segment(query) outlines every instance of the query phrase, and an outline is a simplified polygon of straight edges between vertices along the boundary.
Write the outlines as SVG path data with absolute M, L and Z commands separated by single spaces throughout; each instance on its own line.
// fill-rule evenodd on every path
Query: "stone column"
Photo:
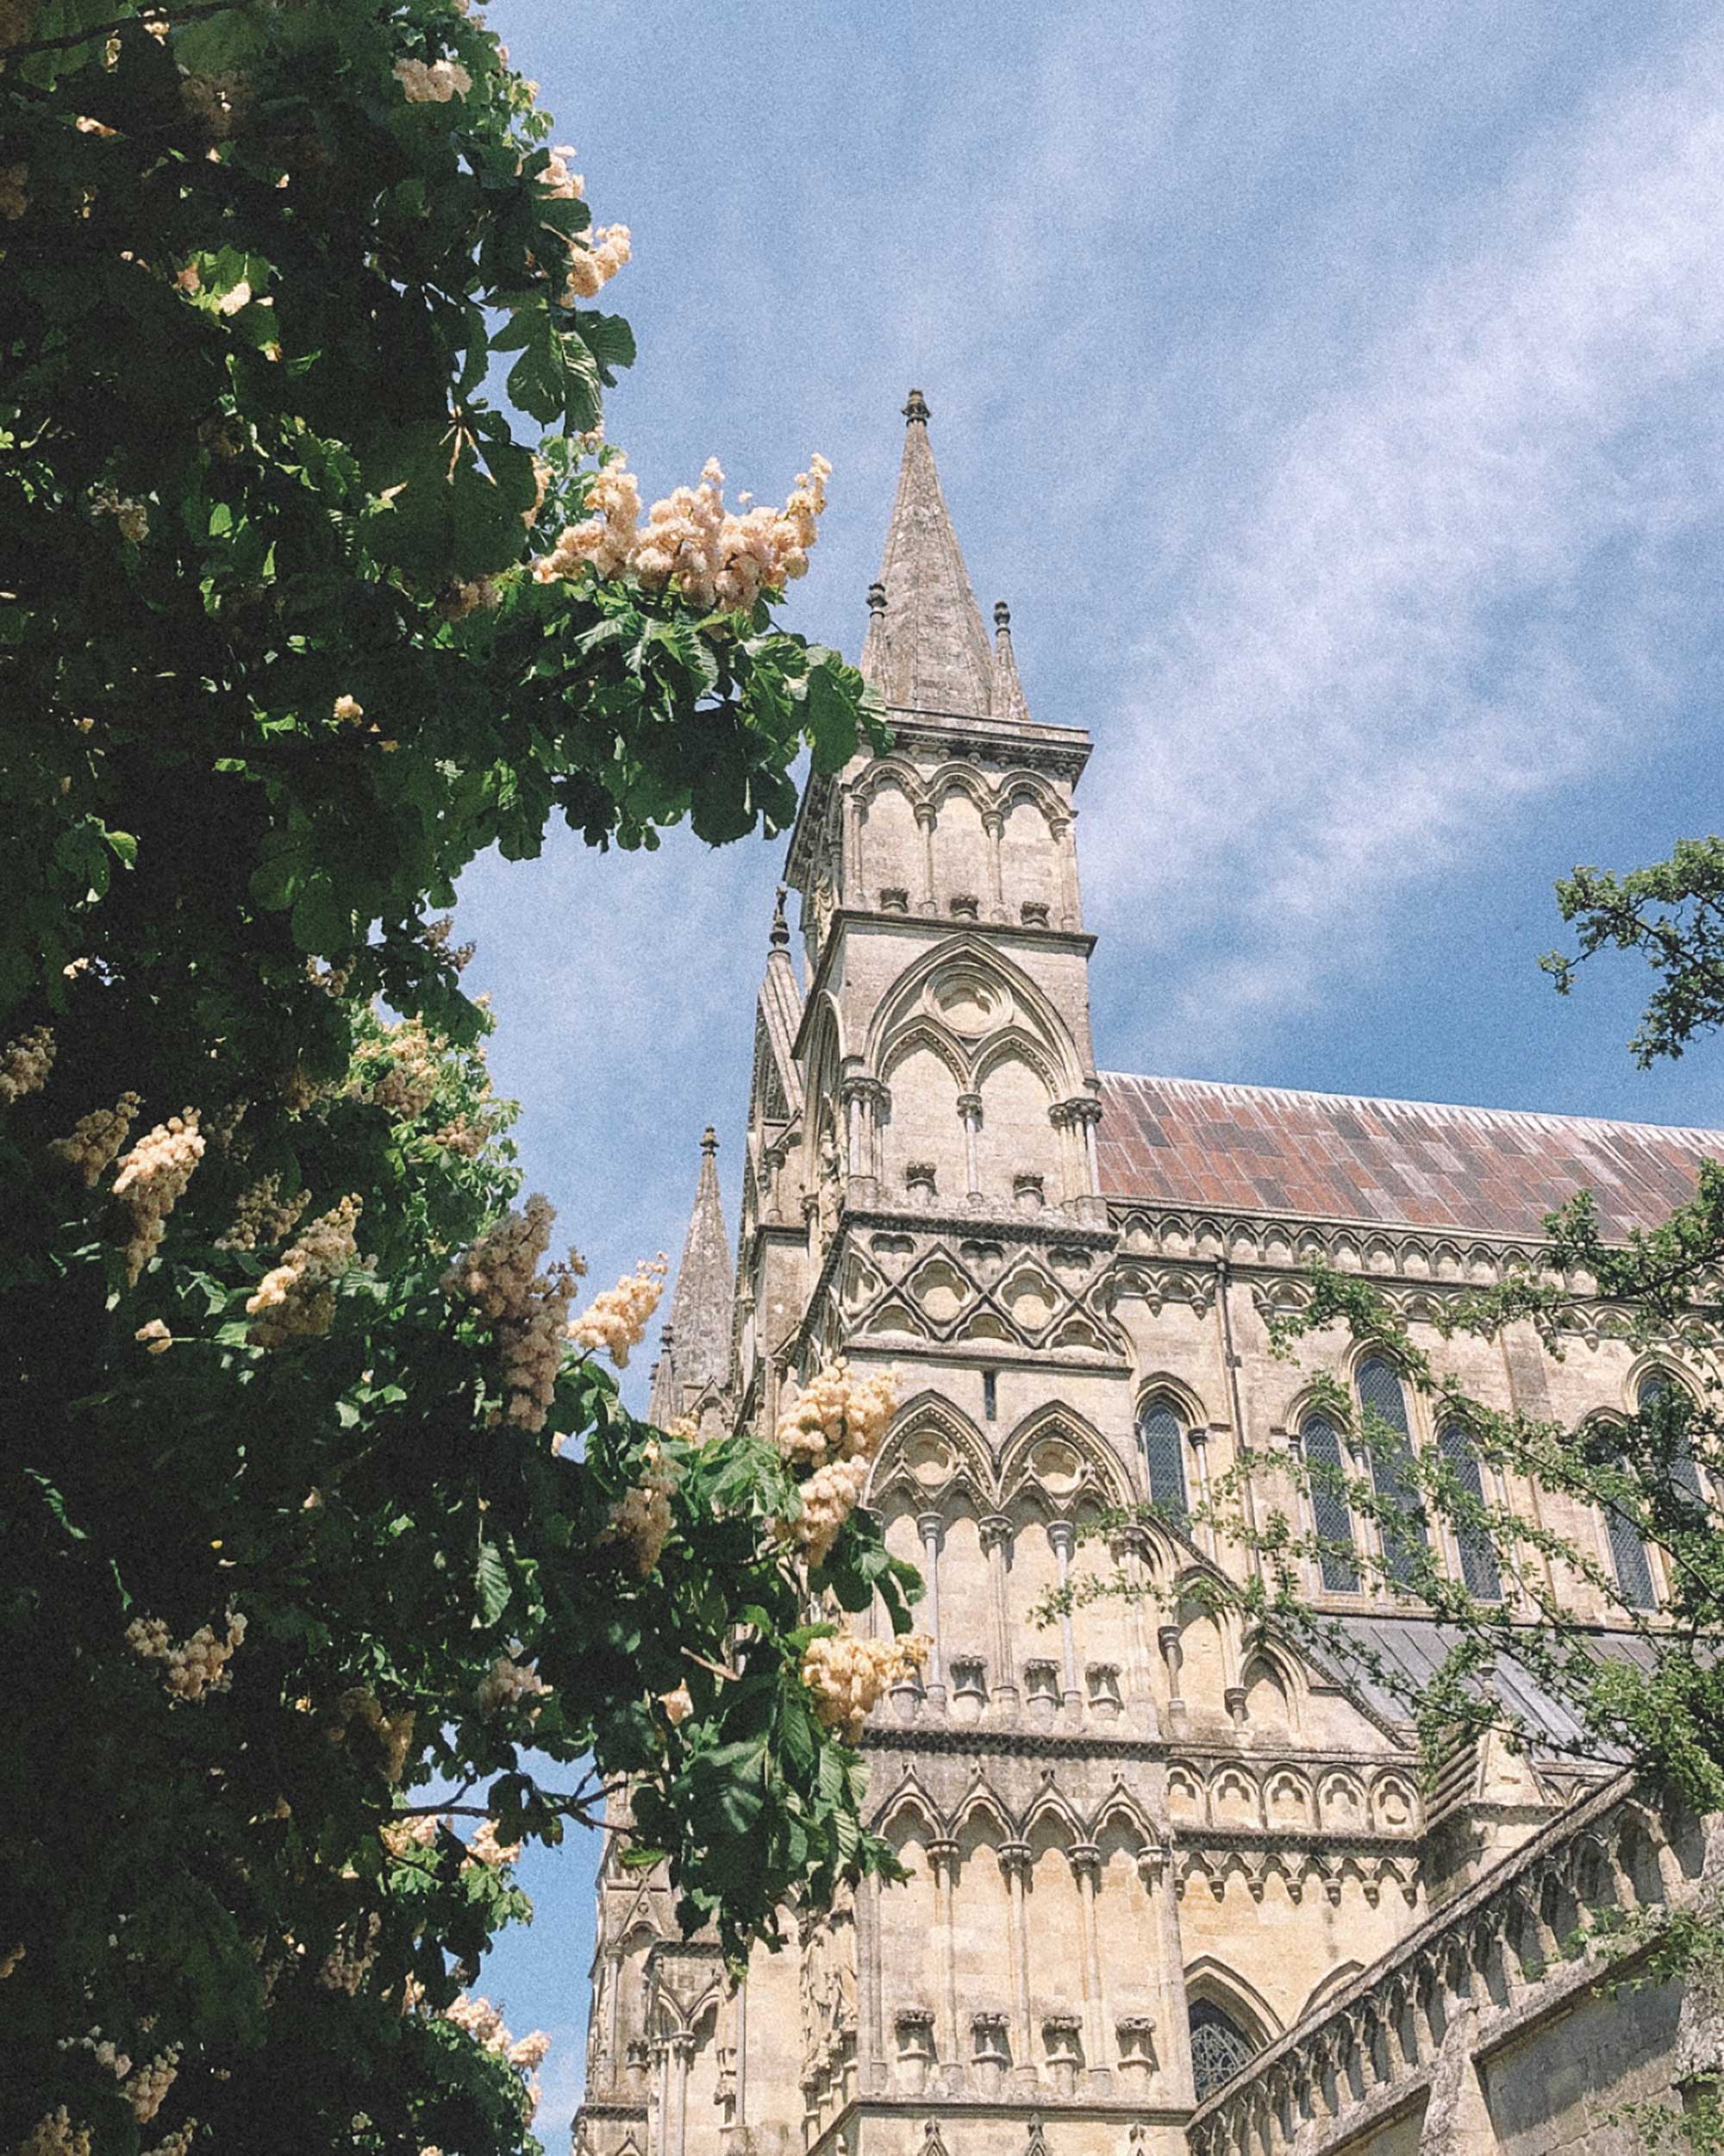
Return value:
M 983 1103 L 978 1093 L 966 1092 L 959 1096 L 957 1104 L 964 1127 L 966 1170 L 966 1192 L 969 1202 L 973 1205 L 980 1200 L 978 1162 L 978 1137 L 982 1124 Z
M 1078 1680 L 1073 1631 L 1070 1609 L 1061 1611 L 1062 1668 L 1062 1700 L 1068 1712 L 1075 1715 L 1080 1709 L 1082 1702 Z M 1058 1565 L 1058 1584 L 1063 1593 L 1069 1583 L 1070 1561 L 1076 1540 L 1072 1522 L 1058 1519 L 1046 1524 L 1046 1535 Z
M 1050 820 L 1048 830 L 1058 849 L 1059 926 L 1067 929 L 1078 929 L 1080 923 L 1076 866 L 1076 847 L 1072 836 L 1074 817 Z
M 1184 1949 L 1180 1933 L 1177 1897 L 1171 1889 L 1168 1852 L 1158 1844 L 1142 1849 L 1137 1859 L 1138 1872 L 1150 1905 L 1150 1927 L 1159 2010 L 1156 2017 L 1165 2035 L 1161 2066 L 1166 2082 L 1161 2092 L 1161 2101 L 1179 2106 L 1192 2102 L 1194 2083 L 1190 2047 L 1189 2009 L 1184 1980 Z
M 935 809 L 928 803 L 918 803 L 915 809 L 915 818 L 921 836 L 920 859 L 921 887 L 916 896 L 917 909 L 924 914 L 933 914 L 935 906 L 934 890 L 934 834 L 937 818 Z
M 884 2052 L 881 1947 L 880 1879 L 875 1873 L 865 1878 L 857 1902 L 857 1929 L 859 2066 L 861 2090 L 864 2095 L 884 2093 L 888 2082 L 888 2064 Z
M 939 1513 L 928 1512 L 920 1515 L 917 1522 L 923 1549 L 923 1572 L 927 1591 L 925 1607 L 930 1645 L 928 1672 L 924 1688 L 927 1702 L 934 1713 L 944 1714 L 946 1698 L 940 1629 L 939 1557 L 943 1537 L 943 1524 Z
M 1158 1726 L 1141 1595 L 1145 1585 L 1141 1532 L 1130 1528 L 1111 1538 L 1110 1548 L 1123 1569 L 1129 1591 L 1126 1604 L 1127 1642 L 1127 1702 L 1133 1717 L 1154 1730 Z
M 622 2040 L 620 2025 L 623 1951 L 620 1946 L 607 1950 L 605 1959 L 607 1992 L 606 2081 L 613 2084 L 621 2083 L 625 2063 L 620 2047 Z
M 1015 2079 L 1023 2085 L 1034 2085 L 1035 2079 L 1031 2025 L 1027 1894 L 1034 1856 L 1030 1846 L 1021 1840 L 1002 1844 L 997 1855 L 1008 1889 L 1008 1950 L 1010 1961 L 1013 2004 L 1012 2047 L 1015 2062 Z
M 959 1846 L 955 1840 L 941 1837 L 927 1845 L 935 1882 L 940 1997 L 940 2057 L 948 2068 L 948 2078 L 954 2080 L 962 2073 L 956 1982 L 954 1897 L 959 1862 Z
M 732 2123 L 737 2130 L 737 2145 L 746 2147 L 747 2036 L 747 1977 L 745 1970 L 735 1988 L 732 2016 L 734 2089 Z
M 997 809 L 984 811 L 982 821 L 989 842 L 989 859 L 990 918 L 997 923 L 1006 919 L 1003 879 L 1003 839 L 1005 818 Z
M 1066 1853 L 1078 1889 L 1079 1939 L 1083 1972 L 1086 2055 L 1090 2082 L 1105 2086 L 1112 2078 L 1107 2062 L 1106 2013 L 1096 1905 L 1100 1890 L 1100 1851 L 1095 1844 L 1087 1842 L 1073 1845 Z
M 1163 1623 L 1158 1629 L 1158 1641 L 1168 1673 L 1170 1690 L 1169 1708 L 1171 1719 L 1182 1719 L 1185 1711 L 1185 1704 L 1180 1690 L 1183 1653 L 1180 1628 L 1177 1623 Z
M 696 2046 L 694 2033 L 678 2029 L 668 2039 L 671 2092 L 665 2134 L 666 2156 L 687 2156 L 687 2112 L 690 2070 Z
M 1011 1635 L 1007 1562 L 1014 1535 L 1014 1523 L 1009 1515 L 1001 1513 L 984 1515 L 979 1522 L 980 1539 L 988 1562 L 993 1641 L 993 1667 L 996 1674 L 990 1691 L 994 1705 L 1015 1710 L 1019 1701 Z
M 867 903 L 861 880 L 862 855 L 860 809 L 853 789 L 846 789 L 844 797 L 844 851 L 839 871 L 839 896 L 840 903 L 853 907 Z

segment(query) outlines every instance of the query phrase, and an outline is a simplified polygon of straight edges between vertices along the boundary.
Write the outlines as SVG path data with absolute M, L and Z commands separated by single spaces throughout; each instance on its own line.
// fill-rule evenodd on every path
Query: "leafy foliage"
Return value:
M 1668 860 L 1621 875 L 1582 866 L 1557 886 L 1563 919 L 1578 926 L 1578 956 L 1552 953 L 1540 961 L 1563 994 L 1570 993 L 1578 966 L 1604 948 L 1640 952 L 1661 978 L 1629 1047 L 1643 1068 L 1662 1057 L 1679 1058 L 1695 1034 L 1724 1023 L 1724 841 L 1716 836 L 1678 841 Z
M 800 1669 L 819 1597 L 884 1598 L 904 1626 L 912 1581 L 859 1513 L 811 1579 L 779 1531 L 799 1500 L 773 1449 L 746 1436 L 697 1447 L 637 1422 L 601 1369 L 565 1353 L 542 1430 L 514 1418 L 495 1328 L 444 1276 L 516 1195 L 517 1170 L 481 1056 L 490 1022 L 427 916 L 481 850 L 530 856 L 557 816 L 595 845 L 645 846 L 679 819 L 715 841 L 790 820 L 797 752 L 833 767 L 873 723 L 853 671 L 752 611 L 709 614 L 632 581 L 534 578 L 529 562 L 585 499 L 603 390 L 634 351 L 620 319 L 565 301 L 589 211 L 549 184 L 548 122 L 483 23 L 446 0 L 114 9 L 89 0 L 0 9 L 0 691 L 9 719 L 0 753 L 0 1041 L 37 1046 L 0 1054 L 0 1634 L 14 1681 L 0 1778 L 0 2146 L 64 2106 L 105 2156 L 198 2122 L 194 2146 L 495 2153 L 532 2147 L 524 2072 L 444 2015 L 497 1928 L 527 1913 L 509 1872 L 464 1847 L 485 1816 L 504 1845 L 605 1817 L 640 1859 L 668 1858 L 686 1922 L 712 1923 L 729 1952 L 773 1931 L 782 1903 L 891 1861 L 859 1825 L 860 1761 L 815 1719 Z M 115 1190 L 117 1153 L 187 1109 L 178 1202 L 154 1213 Z M 669 1504 L 668 1539 L 644 1572 L 615 1526 L 619 1504 L 652 1480 Z M 300 1292 L 308 1228 L 353 1196 L 358 1237 Z M 201 1637 L 233 1646 L 191 1690 L 168 1681 Z M 515 404 L 556 434 L 526 441 L 486 386 L 504 368 Z M 405 1832 L 435 1787 L 460 1790 L 422 1843 Z M 148 2060 L 177 2067 L 158 2117 L 137 2092 Z M 270 1295 L 285 1297 L 300 1329 L 259 1337 Z

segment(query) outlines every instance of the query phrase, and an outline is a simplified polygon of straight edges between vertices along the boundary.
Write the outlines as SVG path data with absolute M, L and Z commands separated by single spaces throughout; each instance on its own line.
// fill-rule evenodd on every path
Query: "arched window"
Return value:
M 1199 2103 L 1231 2078 L 1252 2059 L 1254 2047 L 1242 2029 L 1223 2009 L 1207 1998 L 1198 1998 L 1191 2003 L 1190 2013 L 1190 2044 L 1196 2099 Z
M 1146 1405 L 1139 1420 L 1139 1434 L 1145 1457 L 1151 1502 L 1162 1511 L 1184 1522 L 1190 1515 L 1184 1459 L 1185 1433 L 1177 1415 L 1165 1399 L 1154 1399 Z
M 1612 1562 L 1621 1600 L 1627 1609 L 1648 1609 L 1656 1606 L 1656 1596 L 1649 1559 L 1645 1545 L 1633 1521 L 1613 1504 L 1605 1504 L 1603 1510 Z M 1614 1463 L 1620 1470 L 1627 1466 L 1622 1433 L 1613 1429 L 1609 1436 L 1617 1447 Z
M 1313 1414 L 1302 1426 L 1301 1440 L 1308 1472 L 1315 1533 L 1321 1545 L 1319 1558 L 1322 1587 L 1332 1592 L 1357 1592 L 1359 1583 L 1357 1565 L 1350 1553 L 1354 1547 L 1353 1523 L 1345 1494 L 1346 1467 L 1338 1433 L 1327 1417 Z
M 1684 1433 L 1678 1431 L 1668 1454 L 1671 1482 L 1702 1509 L 1708 1503 L 1698 1466 L 1693 1457 Z M 1653 1372 L 1643 1378 L 1638 1389 L 1638 1403 L 1642 1417 L 1657 1418 L 1659 1403 L 1670 1398 L 1677 1410 L 1686 1403 L 1677 1389 L 1664 1374 Z
M 1359 1365 L 1356 1382 L 1361 1409 L 1372 1411 L 1390 1434 L 1386 1440 L 1379 1436 L 1371 1453 L 1371 1473 L 1377 1493 L 1388 1509 L 1380 1519 L 1384 1568 L 1390 1578 L 1403 1584 L 1414 1577 L 1417 1552 L 1429 1547 L 1425 1515 L 1411 1468 L 1411 1438 L 1402 1386 L 1397 1372 L 1384 1359 L 1373 1356 Z
M 1497 1556 L 1489 1533 L 1482 1524 L 1456 1524 L 1456 1540 L 1464 1582 L 1469 1592 L 1480 1600 L 1496 1601 L 1502 1598 L 1502 1580 Z M 1450 1421 L 1438 1433 L 1438 1448 L 1459 1487 L 1469 1497 L 1482 1504 L 1484 1501 L 1482 1472 L 1472 1436 L 1463 1423 Z

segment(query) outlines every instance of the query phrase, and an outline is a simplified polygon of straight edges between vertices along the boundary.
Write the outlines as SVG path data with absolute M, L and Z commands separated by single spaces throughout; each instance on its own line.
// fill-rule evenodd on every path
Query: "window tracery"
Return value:
M 1190 1510 L 1184 1455 L 1186 1433 L 1180 1417 L 1165 1397 L 1156 1397 L 1146 1403 L 1139 1417 L 1139 1437 L 1144 1457 L 1151 1503 L 1165 1514 L 1184 1523 Z
M 1404 1584 L 1415 1578 L 1419 1553 L 1429 1547 L 1426 1518 L 1411 1464 L 1412 1442 L 1403 1388 L 1398 1372 L 1382 1356 L 1370 1356 L 1359 1365 L 1354 1379 L 1361 1410 L 1373 1413 L 1390 1434 L 1370 1447 L 1370 1469 L 1373 1486 L 1389 1510 L 1380 1520 L 1384 1569 L 1392 1580 Z
M 1327 1416 L 1313 1413 L 1302 1425 L 1301 1443 L 1308 1471 L 1315 1532 L 1319 1542 L 1319 1565 L 1322 1586 L 1330 1592 L 1357 1592 L 1360 1584 L 1358 1566 L 1352 1553 L 1355 1547 L 1354 1526 L 1345 1493 L 1346 1466 L 1338 1431 Z
M 1480 1523 L 1456 1526 L 1455 1537 L 1463 1580 L 1469 1592 L 1482 1601 L 1502 1600 L 1501 1571 L 1495 1547 L 1488 1530 Z M 1482 1471 L 1472 1434 L 1463 1423 L 1450 1420 L 1439 1430 L 1438 1448 L 1453 1478 L 1465 1494 L 1482 1505 L 1485 1502 Z
M 1200 2103 L 1233 2078 L 1252 2058 L 1255 2047 L 1238 2024 L 1221 2007 L 1205 1997 L 1191 2003 L 1190 2015 L 1190 2046 L 1196 2101 Z

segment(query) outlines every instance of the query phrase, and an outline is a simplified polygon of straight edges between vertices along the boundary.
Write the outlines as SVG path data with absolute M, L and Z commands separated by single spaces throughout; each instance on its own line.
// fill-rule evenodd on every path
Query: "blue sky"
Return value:
M 830 509 L 791 623 L 856 653 L 892 492 L 908 384 L 926 391 L 945 488 L 981 602 L 1007 597 L 1032 713 L 1094 733 L 1078 828 L 1103 1066 L 1700 1124 L 1724 1124 L 1715 1047 L 1646 1076 L 1625 1055 L 1640 982 L 1622 966 L 1559 1002 L 1534 962 L 1559 936 L 1550 885 L 1577 859 L 1629 866 L 1718 824 L 1719 589 L 1724 581 L 1724 29 L 1713 6 L 1525 0 L 1090 5 L 614 4 L 500 0 L 490 14 L 577 150 L 597 220 L 631 226 L 636 259 L 606 296 L 634 322 L 642 355 L 607 415 L 652 500 L 718 455 L 733 486 L 774 501 L 815 450 L 834 461 Z M 459 925 L 502 1022 L 491 1058 L 501 1087 L 522 1099 L 525 1165 L 603 1280 L 680 1238 L 709 1119 L 733 1208 L 756 987 L 783 847 L 759 841 L 710 854 L 675 834 L 655 856 L 590 856 L 562 835 L 535 864 L 479 863 L 463 884 Z M 578 2093 L 592 1852 L 528 1860 L 540 1916 L 486 1973 L 515 2026 L 554 2032 L 540 2130 L 558 2145 Z

